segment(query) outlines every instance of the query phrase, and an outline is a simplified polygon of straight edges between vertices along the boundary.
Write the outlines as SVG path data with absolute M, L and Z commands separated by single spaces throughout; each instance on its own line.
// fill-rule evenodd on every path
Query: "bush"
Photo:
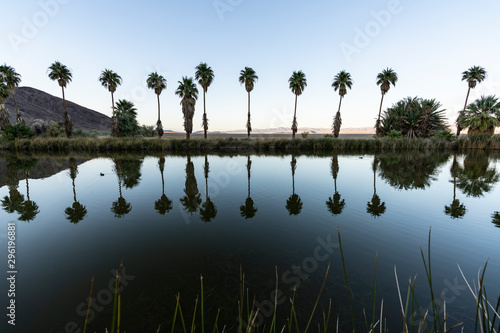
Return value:
M 324 138 L 333 138 L 334 137 L 333 134 L 326 134 L 325 133 Z
M 64 137 L 66 136 L 65 131 L 65 129 L 62 123 L 53 122 L 52 121 L 50 126 L 44 134 L 41 135 L 44 137 Z
M 309 133 L 308 131 L 305 131 L 301 133 L 302 138 L 305 139 L 306 139 Z
M 155 137 L 158 135 L 154 126 L 142 125 L 139 129 L 139 135 L 141 135 L 144 137 Z
M 395 139 L 400 138 L 402 138 L 402 134 L 401 131 L 395 130 L 394 129 L 392 130 L 388 133 L 387 134 L 388 137 L 391 138 Z
M 33 131 L 27 126 L 20 124 L 16 124 L 14 125 L 8 125 L 5 130 L 4 132 L 4 136 L 7 140 L 11 141 L 17 138 L 31 138 L 35 135 Z
M 452 141 L 456 138 L 455 137 L 450 131 L 446 130 L 443 130 L 436 132 L 433 137 L 434 140 L 447 141 Z

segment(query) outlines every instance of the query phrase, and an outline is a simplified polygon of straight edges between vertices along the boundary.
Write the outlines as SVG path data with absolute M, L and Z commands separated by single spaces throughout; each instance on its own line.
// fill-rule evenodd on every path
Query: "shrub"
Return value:
M 389 138 L 397 139 L 398 138 L 402 138 L 402 134 L 401 131 L 395 130 L 394 129 L 387 133 L 387 135 Z
M 306 139 L 309 133 L 308 131 L 305 131 L 301 133 L 302 138 L 305 139 Z
M 8 125 L 4 131 L 4 135 L 7 140 L 11 141 L 17 138 L 31 138 L 35 135 L 34 133 L 28 126 L 20 124 L 17 124 L 13 125 Z
M 324 138 L 332 138 L 335 137 L 331 134 L 326 134 L 325 133 Z
M 447 141 L 452 141 L 456 138 L 455 137 L 449 130 L 442 130 L 436 132 L 433 137 L 434 140 Z
M 155 127 L 151 125 L 142 125 L 139 129 L 139 135 L 141 135 L 144 137 L 156 137 L 157 135 L 157 133 Z
M 51 124 L 47 131 L 43 134 L 41 135 L 44 137 L 64 137 L 65 135 L 65 131 L 64 127 L 62 123 L 52 122 L 51 123 Z

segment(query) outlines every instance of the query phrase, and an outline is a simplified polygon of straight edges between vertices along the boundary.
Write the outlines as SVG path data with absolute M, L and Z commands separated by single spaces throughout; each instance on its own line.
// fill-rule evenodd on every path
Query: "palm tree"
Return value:
M 334 193 L 333 197 L 329 197 L 328 201 L 326 203 L 328 209 L 333 216 L 341 214 L 345 206 L 345 200 L 341 198 L 341 196 L 337 190 L 336 182 L 339 170 L 338 155 L 333 155 L 331 161 L 331 174 L 334 180 Z
M 185 195 L 180 201 L 184 208 L 190 215 L 198 211 L 198 209 L 202 201 L 201 196 L 198 189 L 197 182 L 195 175 L 194 165 L 189 154 L 187 158 L 186 169 L 185 168 L 186 174 L 185 187 L 184 191 Z
M 4 131 L 7 126 L 10 125 L 9 115 L 7 110 L 5 106 L 5 102 L 9 95 L 8 87 L 7 86 L 3 81 L 3 79 L 1 75 L 0 78 L 0 131 Z
M 459 118 L 459 125 L 461 129 L 468 128 L 468 136 L 482 134 L 493 135 L 495 127 L 500 126 L 500 104 L 496 96 L 481 96 L 481 98 L 476 100 L 475 102 L 468 105 L 466 110 L 464 110 Z
M 182 98 L 181 102 L 183 115 L 184 119 L 184 128 L 186 132 L 186 139 L 190 139 L 193 127 L 192 120 L 194 116 L 195 110 L 195 104 L 198 97 L 198 90 L 192 78 L 182 77 L 182 81 L 178 81 L 179 85 L 175 93 L 177 95 Z
M 5 64 L 0 67 L 0 75 L 10 91 L 11 91 L 14 102 L 16 113 L 16 123 L 25 125 L 24 119 L 22 118 L 20 114 L 17 106 L 17 102 L 15 96 L 15 88 L 18 87 L 21 81 L 21 75 L 17 73 L 13 67 L 12 67 Z
M 245 201 L 245 204 L 240 206 L 240 212 L 241 216 L 247 219 L 253 218 L 258 210 L 255 206 L 254 203 L 253 199 L 251 197 L 250 181 L 251 179 L 251 166 L 252 162 L 249 154 L 247 157 L 247 169 L 248 189 L 248 193 L 247 197 Z
M 118 74 L 108 69 L 104 69 L 101 73 L 99 77 L 99 82 L 100 80 L 102 86 L 108 89 L 111 94 L 112 100 L 112 109 L 111 128 L 111 132 L 113 137 L 118 137 L 119 131 L 118 123 L 115 112 L 114 93 L 116 90 L 117 86 L 121 85 L 122 79 Z
M 206 109 L 205 96 L 209 86 L 211 85 L 214 79 L 214 73 L 211 67 L 210 67 L 205 63 L 201 63 L 196 67 L 195 78 L 202 87 L 203 89 L 204 111 L 203 118 L 204 138 L 207 139 L 208 121 L 206 113 Z
M 250 92 L 253 90 L 255 83 L 258 79 L 258 77 L 253 69 L 249 67 L 245 67 L 243 71 L 242 69 L 240 72 L 239 80 L 240 84 L 245 84 L 245 88 L 248 94 L 248 108 L 247 125 L 246 123 L 248 138 L 250 138 L 250 133 L 252 130 L 251 124 L 250 103 Z
M 201 220 L 205 222 L 209 222 L 216 217 L 217 213 L 217 209 L 213 201 L 212 202 L 208 193 L 208 182 L 209 166 L 208 157 L 209 156 L 205 155 L 204 174 L 205 178 L 206 192 L 206 201 L 203 203 L 201 209 L 200 207 L 200 212 Z
M 375 218 L 379 217 L 383 214 L 384 214 L 386 209 L 385 202 L 381 202 L 381 198 L 377 195 L 376 190 L 376 175 L 379 162 L 378 158 L 374 155 L 374 160 L 372 166 L 373 174 L 374 180 L 373 178 L 374 193 L 371 202 L 368 202 L 366 212 Z
M 387 68 L 377 75 L 377 85 L 380 85 L 382 97 L 381 96 L 381 101 L 378 116 L 375 127 L 376 129 L 376 136 L 379 137 L 381 129 L 381 122 L 380 120 L 382 107 L 384 96 L 389 90 L 392 83 L 394 87 L 398 79 L 398 76 L 396 72 L 390 68 Z
M 333 134 L 335 138 L 339 137 L 340 128 L 342 123 L 340 111 L 342 100 L 344 96 L 345 96 L 347 92 L 347 88 L 351 89 L 353 82 L 350 74 L 344 70 L 335 75 L 332 85 L 335 91 L 339 90 L 340 99 L 338 111 L 336 114 L 333 125 Z
M 291 196 L 287 199 L 285 207 L 289 213 L 289 215 L 299 215 L 303 207 L 303 204 L 301 200 L 300 196 L 295 193 L 295 184 L 294 179 L 296 168 L 297 161 L 294 155 L 292 155 L 291 167 L 292 173 L 292 187 L 293 191 Z
M 87 210 L 85 206 L 80 203 L 77 199 L 76 194 L 75 180 L 78 173 L 78 167 L 75 159 L 70 157 L 69 162 L 69 174 L 72 181 L 73 191 L 73 195 L 74 201 L 71 207 L 67 207 L 65 210 L 66 219 L 72 223 L 76 224 L 83 220 L 87 214 Z
M 413 138 L 423 138 L 430 137 L 439 131 L 447 130 L 448 126 L 446 121 L 445 110 L 441 109 L 442 105 L 434 99 L 424 99 L 416 97 L 407 97 L 394 104 L 389 108 L 385 110 L 380 123 L 379 136 L 384 136 L 388 134 L 393 130 L 399 131 L 404 137 Z
M 467 70 L 462 73 L 462 81 L 467 80 L 468 84 L 468 91 L 466 97 L 464 108 L 462 112 L 459 112 L 456 122 L 457 128 L 457 137 L 459 136 L 462 129 L 461 123 L 460 119 L 467 107 L 467 103 L 471 89 L 475 88 L 476 84 L 482 82 L 486 77 L 486 70 L 479 66 L 473 66 Z
M 160 118 L 160 101 L 159 97 L 161 93 L 167 86 L 167 81 L 163 76 L 158 74 L 157 72 L 150 73 L 147 79 L 147 84 L 148 88 L 153 89 L 154 89 L 155 93 L 157 96 L 158 109 L 158 113 L 157 128 L 158 138 L 162 137 L 164 133 L 162 125 Z
M 62 88 L 63 104 L 64 110 L 65 130 L 67 138 L 71 137 L 73 130 L 73 124 L 71 118 L 67 112 L 66 107 L 64 89 L 68 83 L 72 81 L 72 75 L 71 70 L 64 65 L 58 61 L 56 61 L 48 68 L 47 72 L 50 79 L 58 82 L 59 86 Z
M 136 119 L 137 115 L 137 110 L 132 102 L 123 99 L 119 99 L 116 103 L 115 113 L 118 125 L 119 133 L 119 137 L 133 136 L 138 134 L 139 130 L 139 126 Z
M 450 169 L 450 172 L 453 178 L 452 183 L 453 181 L 453 199 L 451 204 L 445 206 L 444 210 L 445 214 L 449 216 L 454 219 L 461 219 L 465 215 L 467 211 L 465 206 L 456 198 L 457 177 L 461 169 L 457 161 L 457 157 L 455 153 L 453 160 L 452 165 Z
M 161 215 L 166 215 L 164 214 L 168 212 L 173 208 L 172 204 L 172 201 L 165 195 L 164 190 L 164 175 L 165 159 L 164 157 L 160 157 L 158 163 L 161 175 L 162 183 L 162 194 L 160 198 L 156 201 L 155 202 L 155 210 Z
M 301 71 L 297 71 L 299 72 L 293 72 L 293 73 L 289 80 L 289 87 L 291 90 L 295 95 L 295 104 L 294 115 L 291 128 L 292 132 L 292 138 L 295 138 L 295 134 L 297 133 L 297 122 L 296 118 L 297 102 L 297 97 L 302 94 L 302 93 L 307 85 L 307 80 L 305 74 Z

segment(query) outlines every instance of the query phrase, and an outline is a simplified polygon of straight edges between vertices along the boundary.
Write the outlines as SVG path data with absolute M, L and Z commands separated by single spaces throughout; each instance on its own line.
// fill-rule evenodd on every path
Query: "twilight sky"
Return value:
M 150 72 L 157 71 L 167 78 L 167 90 L 161 94 L 162 120 L 165 129 L 182 130 L 182 116 L 179 98 L 174 92 L 182 76 L 194 76 L 195 66 L 205 61 L 215 71 L 215 79 L 207 94 L 207 109 L 210 130 L 245 129 L 248 94 L 238 82 L 239 71 L 246 66 L 254 68 L 259 78 L 252 94 L 252 124 L 254 129 L 291 125 L 295 97 L 288 87 L 288 79 L 294 70 L 303 70 L 308 80 L 308 86 L 298 100 L 297 119 L 300 127 L 330 127 L 338 105 L 338 93 L 331 88 L 332 79 L 338 71 L 344 69 L 351 73 L 354 83 L 352 90 L 347 93 L 342 106 L 343 127 L 373 127 L 380 100 L 380 90 L 376 83 L 376 74 L 389 66 L 399 74 L 399 81 L 387 94 L 384 101 L 385 108 L 407 96 L 435 98 L 442 103 L 452 124 L 465 99 L 467 84 L 461 81 L 461 73 L 473 65 L 480 65 L 487 70 L 488 78 L 471 93 L 470 102 L 481 95 L 500 94 L 500 67 L 499 20 L 500 4 L 499 0 L 456 1 L 404 0 L 364 0 L 354 1 L 320 0 L 301 1 L 293 0 L 146 0 L 142 1 L 114 0 L 25 0 L 10 3 L 0 22 L 0 62 L 13 66 L 22 76 L 21 86 L 31 86 L 57 96 L 61 95 L 59 86 L 47 77 L 47 67 L 57 59 L 73 71 L 73 79 L 66 92 L 66 99 L 111 116 L 111 96 L 98 82 L 99 73 L 106 68 L 116 71 L 124 80 L 115 93 L 115 99 L 128 99 L 136 104 L 139 123 L 153 125 L 156 121 L 157 108 L 155 92 L 146 88 L 146 78 Z M 194 121 L 194 131 L 202 130 L 203 97 L 199 96 Z

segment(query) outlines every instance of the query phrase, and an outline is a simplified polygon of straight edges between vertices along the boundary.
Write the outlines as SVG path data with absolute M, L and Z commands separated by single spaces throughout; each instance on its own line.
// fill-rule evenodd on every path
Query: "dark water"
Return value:
M 404 154 L 311 156 L 217 156 L 152 156 L 120 155 L 94 158 L 88 157 L 6 156 L 0 162 L 1 231 L 2 271 L 7 272 L 6 223 L 16 221 L 17 230 L 16 332 L 77 332 L 72 323 L 82 328 L 91 284 L 91 277 L 95 275 L 94 302 L 89 331 L 103 332 L 110 328 L 112 309 L 109 287 L 113 283 L 114 271 L 123 260 L 122 328 L 129 332 L 157 332 L 170 332 L 176 296 L 180 292 L 182 309 L 189 324 L 203 274 L 205 302 L 205 321 L 211 332 L 217 311 L 221 309 L 219 327 L 226 325 L 226 332 L 236 332 L 241 267 L 245 275 L 245 286 L 263 314 L 257 321 L 268 327 L 277 271 L 281 304 L 278 309 L 279 331 L 289 315 L 293 287 L 297 288 L 296 304 L 299 317 L 307 321 L 322 284 L 328 264 L 330 269 L 314 322 L 314 327 L 332 299 L 331 331 L 338 315 L 342 332 L 351 330 L 351 323 L 337 233 L 340 227 L 345 260 L 358 326 L 362 320 L 362 308 L 371 318 L 372 310 L 375 257 L 378 252 L 377 301 L 377 318 L 384 299 L 383 315 L 391 331 L 401 331 L 402 325 L 394 271 L 396 266 L 404 298 L 409 277 L 418 274 L 416 285 L 419 303 L 425 309 L 429 303 L 429 295 L 419 245 L 426 253 L 430 226 L 432 230 L 431 252 L 434 292 L 447 301 L 448 327 L 463 320 L 466 332 L 472 329 L 475 303 L 458 270 L 457 263 L 471 282 L 489 257 L 486 285 L 490 298 L 499 294 L 500 254 L 500 199 L 498 155 L 475 154 L 471 155 L 430 154 L 412 152 Z M 6 291 L 8 287 L 4 279 L 2 286 L 2 309 L 7 305 Z M 197 314 L 197 329 L 202 324 Z M 7 327 L 4 315 L 2 325 Z

